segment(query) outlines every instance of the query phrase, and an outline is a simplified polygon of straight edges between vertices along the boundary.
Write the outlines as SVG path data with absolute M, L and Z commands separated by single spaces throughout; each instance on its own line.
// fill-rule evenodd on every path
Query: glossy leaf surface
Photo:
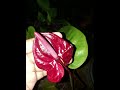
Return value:
M 62 32 L 64 32 L 66 36 L 67 39 L 74 45 L 75 45 L 76 49 L 75 54 L 73 60 L 73 61 L 68 67 L 71 69 L 77 69 L 78 68 L 85 62 L 88 55 L 88 46 L 87 41 L 85 36 L 81 31 L 74 27 L 70 25 L 62 27 L 59 31 Z

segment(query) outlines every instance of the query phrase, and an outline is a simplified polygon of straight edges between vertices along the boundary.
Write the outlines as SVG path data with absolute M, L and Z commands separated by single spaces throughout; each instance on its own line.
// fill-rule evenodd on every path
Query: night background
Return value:
M 82 31 L 86 37 L 88 44 L 88 56 L 86 61 L 81 67 L 77 69 L 77 75 L 80 81 L 74 82 L 74 88 L 73 90 L 94 90 L 94 25 L 93 21 L 94 17 L 94 5 L 95 7 L 93 0 L 49 0 L 50 2 L 50 7 L 52 8 L 56 8 L 57 10 L 57 17 L 56 15 L 55 20 L 65 19 L 66 20 L 72 25 Z M 38 5 L 36 1 L 37 0 L 25 0 L 25 6 L 26 6 L 24 10 L 25 12 L 24 27 L 25 31 L 29 26 L 33 25 L 37 30 L 39 28 L 41 24 L 37 19 L 38 10 L 41 10 Z M 62 89 L 57 89 L 60 90 L 72 90 L 70 86 L 70 83 L 67 81 L 65 81 L 60 83 L 56 86 L 59 88 L 62 87 Z M 45 89 L 40 89 L 42 88 L 42 82 L 43 84 L 45 79 L 46 81 L 46 78 L 42 78 L 44 79 L 40 81 L 39 80 L 34 89 L 35 90 L 44 90 Z M 52 25 L 48 25 L 49 28 L 51 29 L 56 26 Z M 59 24 L 58 24 L 57 28 L 61 25 Z M 50 90 L 57 90 L 55 89 L 48 89 Z M 43 11 L 44 15 L 46 15 L 45 11 L 44 13 Z M 48 90 L 46 88 L 45 90 Z M 45 24 L 46 26 L 46 23 Z

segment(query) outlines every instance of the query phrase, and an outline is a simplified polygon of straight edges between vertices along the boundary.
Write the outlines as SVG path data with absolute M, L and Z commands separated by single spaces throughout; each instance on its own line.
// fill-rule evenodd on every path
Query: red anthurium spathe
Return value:
M 40 34 L 36 32 L 34 33 L 35 37 L 33 45 L 33 54 L 35 62 L 38 68 L 42 69 L 47 71 L 47 77 L 49 81 L 54 82 L 59 82 L 62 78 L 64 75 L 64 70 L 63 66 L 64 66 L 68 65 L 71 59 L 72 59 L 73 51 L 74 50 L 72 44 L 71 44 L 62 38 L 53 33 L 45 32 L 47 33 L 40 33 Z

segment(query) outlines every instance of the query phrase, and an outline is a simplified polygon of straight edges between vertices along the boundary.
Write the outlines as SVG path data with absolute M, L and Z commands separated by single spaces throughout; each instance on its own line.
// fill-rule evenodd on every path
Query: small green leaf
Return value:
M 38 16 L 37 17 L 40 22 L 44 22 L 45 20 L 45 16 L 40 12 L 38 12 Z
M 37 2 L 40 8 L 41 8 L 45 11 L 47 11 L 49 8 L 49 0 L 37 0 Z
M 26 37 L 27 39 L 35 37 L 34 36 L 35 28 L 33 26 L 29 26 L 28 29 L 28 31 L 26 31 Z
M 50 24 L 51 22 L 51 17 L 49 13 L 47 11 L 47 19 Z
M 55 8 L 49 8 L 49 10 L 48 11 L 51 17 L 54 18 L 57 16 L 57 9 Z
M 76 49 L 74 56 L 73 61 L 68 67 L 71 69 L 75 69 L 80 67 L 85 61 L 88 55 L 88 46 L 87 41 L 85 36 L 81 31 L 76 28 L 72 26 L 68 25 L 69 26 L 65 26 L 58 31 L 60 32 L 64 32 L 66 36 L 67 39 L 74 45 L 75 45 Z
M 29 34 L 26 29 L 26 39 L 29 39 Z
M 49 22 L 53 22 L 52 21 L 57 15 L 57 9 L 55 8 L 49 8 L 47 12 L 47 18 Z

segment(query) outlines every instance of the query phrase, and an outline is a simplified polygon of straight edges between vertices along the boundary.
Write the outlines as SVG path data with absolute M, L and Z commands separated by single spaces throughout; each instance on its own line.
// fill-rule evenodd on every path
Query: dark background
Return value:
M 94 2 L 93 0 L 62 0 L 50 0 L 50 4 L 52 8 L 53 7 L 57 8 L 58 14 L 57 13 L 57 18 L 61 19 L 63 18 L 65 19 L 74 26 L 81 30 L 85 35 L 88 43 L 88 57 L 85 63 L 82 65 L 80 70 L 79 71 L 78 69 L 81 80 L 82 83 L 77 86 L 75 86 L 79 88 L 75 90 L 81 89 L 82 90 L 94 90 L 94 32 L 95 34 L 94 27 L 94 5 L 95 7 Z M 24 16 L 25 14 L 24 25 L 24 29 L 25 29 L 30 25 L 36 20 L 35 16 L 37 15 L 37 6 L 35 0 L 26 0 L 26 6 L 24 10 L 25 11 Z M 83 87 L 83 83 L 85 84 Z
M 54 7 L 58 9 L 58 13 L 57 17 L 59 18 L 63 18 L 65 19 L 74 26 L 81 30 L 85 35 L 87 39 L 89 48 L 89 54 L 86 62 L 81 68 L 80 76 L 82 80 L 86 85 L 87 86 L 83 89 L 86 90 L 93 90 L 94 78 L 93 79 L 94 67 L 93 69 L 94 62 L 93 64 L 94 58 L 94 32 L 95 34 L 94 25 L 94 6 L 94 1 L 92 0 L 54 0 L 50 0 L 51 2 L 51 7 Z M 24 87 L 25 89 L 25 83 L 24 78 L 25 80 L 25 74 L 23 74 L 23 72 L 26 68 L 25 61 L 25 56 L 23 51 L 25 51 L 25 42 L 26 36 L 25 31 L 26 33 L 26 28 L 33 22 L 37 19 L 35 17 L 37 14 L 37 8 L 35 0 L 26 0 L 22 1 L 14 1 L 18 4 L 14 4 L 12 8 L 11 7 L 9 11 L 8 9 L 6 10 L 11 12 L 7 12 L 7 16 L 5 17 L 9 18 L 7 21 L 7 25 L 8 23 L 10 28 L 6 29 L 8 30 L 12 30 L 9 32 L 13 32 L 12 36 L 9 37 L 13 37 L 13 42 L 17 42 L 13 45 L 10 46 L 13 47 L 11 51 L 12 51 L 14 47 L 16 52 L 14 56 L 12 55 L 15 59 L 15 62 L 17 59 L 18 63 L 17 61 L 15 65 L 17 69 L 16 71 L 13 67 L 12 71 L 15 72 L 15 75 L 14 75 L 17 83 L 14 83 L 15 88 L 17 88 L 14 90 L 23 90 Z M 15 29 L 14 31 L 12 28 L 13 26 Z M 17 45 L 16 49 L 14 46 L 14 45 Z M 12 21 L 13 21 L 13 23 L 9 22 Z M 9 5 L 12 6 L 12 4 Z M 23 57 L 20 56 L 24 55 L 23 56 Z M 23 87 L 20 86 L 22 85 Z M 4 19 L 3 21 L 5 21 Z M 6 24 L 6 22 L 4 23 Z M 6 27 L 6 25 L 4 26 Z M 15 35 L 14 33 L 15 31 Z M 16 35 L 16 39 L 15 37 Z M 13 20 L 14 19 L 16 20 Z M 81 85 L 82 87 L 82 84 Z

